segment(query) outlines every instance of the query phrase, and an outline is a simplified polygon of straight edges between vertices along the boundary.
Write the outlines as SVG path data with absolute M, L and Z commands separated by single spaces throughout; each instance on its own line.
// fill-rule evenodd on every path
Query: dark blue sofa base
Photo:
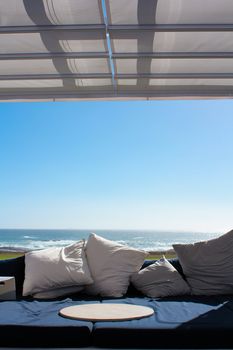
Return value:
M 58 301 L 0 301 L 0 346 L 11 347 L 86 347 L 90 346 L 110 348 L 233 348 L 233 300 L 231 296 L 213 297 L 192 297 L 166 298 L 155 299 L 139 297 L 98 300 L 73 300 L 69 298 Z M 85 322 L 59 317 L 59 310 L 64 307 L 88 302 L 107 303 L 126 303 L 149 306 L 155 310 L 155 314 L 149 317 L 137 320 L 118 322 Z
M 133 303 L 152 307 L 155 311 L 154 315 L 144 319 L 124 322 L 95 322 L 93 330 L 93 341 L 94 345 L 100 347 L 123 348 L 219 348 L 233 348 L 233 300 L 232 296 L 216 297 L 194 297 L 188 297 L 164 298 L 157 299 L 143 298 L 126 298 L 120 302 Z M 109 300 L 105 302 L 115 302 Z
M 78 303 L 69 299 L 58 301 L 22 301 L 0 301 L 0 346 L 15 347 L 85 347 L 91 345 L 91 333 L 93 329 L 93 325 L 91 322 L 79 321 L 64 318 L 59 315 L 59 309 Z M 83 301 L 78 302 L 83 304 Z
M 187 296 L 168 298 L 148 298 L 143 296 L 131 286 L 126 296 L 118 299 L 104 298 L 94 298 L 79 294 L 73 295 L 68 298 L 58 300 L 40 301 L 22 298 L 22 285 L 24 277 L 24 257 L 0 262 L 0 276 L 14 275 L 16 279 L 17 294 L 18 300 L 14 301 L 0 301 L 0 347 L 80 347 L 127 348 L 151 348 L 155 349 L 168 348 L 216 348 L 220 349 L 233 348 L 233 295 L 201 297 Z M 63 307 L 91 302 L 100 303 L 127 303 L 152 307 L 155 311 L 154 315 L 143 319 L 119 322 L 87 322 L 68 319 L 60 316 L 58 311 Z M 182 274 L 181 266 L 177 260 L 171 260 L 173 265 Z M 145 261 L 144 266 L 153 262 Z
M 122 330 L 120 336 L 110 331 L 106 337 L 106 332 L 94 332 L 94 342 L 95 346 L 105 348 L 112 348 L 147 349 L 145 348 L 152 349 L 226 349 L 224 348 L 232 349 L 232 341 L 228 341 L 231 336 L 232 338 L 232 332 L 222 332 L 221 336 L 215 334 L 211 331 L 207 332 L 203 330 L 196 331 L 182 330 L 175 330 L 171 331 L 163 330 L 157 330 L 152 333 L 148 330 L 137 330 L 137 334 L 129 332 L 128 330 Z M 114 337 L 114 343 L 112 340 Z
M 46 348 L 51 347 L 61 347 L 65 348 L 70 347 L 87 347 L 91 345 L 90 338 L 90 334 L 85 328 L 81 330 L 81 334 L 77 332 L 75 328 L 59 329 L 56 327 L 36 327 L 14 326 L 3 326 L 1 328 L 0 335 L 1 339 L 0 344 L 0 348 L 3 347 L 44 347 Z

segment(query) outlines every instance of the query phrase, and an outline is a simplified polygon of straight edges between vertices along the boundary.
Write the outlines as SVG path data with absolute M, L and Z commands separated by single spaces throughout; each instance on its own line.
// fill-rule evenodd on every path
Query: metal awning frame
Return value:
M 43 32 L 76 31 L 82 32 L 89 31 L 98 31 L 105 34 L 107 30 L 108 33 L 114 32 L 115 34 L 120 31 L 125 31 L 129 32 L 133 31 L 172 32 L 201 32 L 206 31 L 210 32 L 229 31 L 233 31 L 233 24 L 208 24 L 169 25 L 107 25 L 97 24 L 95 25 L 75 25 L 25 26 L 0 26 L 0 34 L 37 33 Z M 139 53 L 135 52 L 117 53 L 112 53 L 111 56 L 114 59 L 150 58 L 157 59 L 190 59 L 196 59 L 227 58 L 233 58 L 233 51 L 231 52 L 145 52 Z M 30 53 L 20 53 L 0 54 L 0 60 L 6 60 L 13 59 L 15 60 L 61 58 L 109 58 L 109 51 L 104 52 L 70 52 Z
M 233 32 L 233 24 L 165 24 L 143 25 L 122 24 L 114 25 L 108 23 L 108 18 L 105 18 L 103 7 L 101 9 L 105 24 L 65 25 L 46 25 L 4 26 L 0 26 L 0 35 L 13 34 L 20 34 L 54 32 L 79 32 L 81 33 L 93 31 L 102 34 L 107 44 L 104 52 L 32 52 L 34 53 L 24 52 L 6 53 L 0 54 L 0 61 L 9 60 L 23 60 L 66 59 L 104 58 L 109 60 L 110 73 L 66 74 L 4 74 L 0 75 L 0 81 L 8 80 L 17 81 L 22 80 L 89 79 L 112 79 L 114 85 L 103 87 L 98 92 L 94 87 L 93 89 L 87 88 L 84 92 L 64 91 L 58 89 L 51 92 L 50 89 L 46 89 L 42 92 L 35 91 L 27 92 L 19 89 L 11 94 L 9 89 L 5 89 L 5 93 L 0 87 L 0 99 L 4 100 L 16 98 L 23 99 L 21 98 L 33 99 L 37 97 L 41 99 L 48 98 L 85 98 L 104 98 L 127 97 L 131 98 L 138 97 L 149 99 L 159 98 L 164 97 L 169 98 L 186 97 L 226 97 L 233 96 L 233 87 L 229 86 L 204 86 L 200 87 L 196 86 L 172 86 L 160 87 L 160 91 L 157 87 L 136 90 L 129 87 L 128 90 L 121 86 L 117 86 L 116 82 L 121 79 L 229 79 L 233 79 L 233 73 L 191 73 L 159 73 L 117 74 L 115 68 L 115 60 L 128 59 L 233 59 L 233 51 L 229 52 L 161 52 L 112 52 L 111 43 L 111 38 L 121 37 L 124 32 L 136 34 L 140 32 L 184 32 Z M 104 0 L 98 2 L 103 4 Z

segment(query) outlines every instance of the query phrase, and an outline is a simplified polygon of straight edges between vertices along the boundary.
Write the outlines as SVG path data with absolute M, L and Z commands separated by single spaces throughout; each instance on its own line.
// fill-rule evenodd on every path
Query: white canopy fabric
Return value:
M 125 99 L 188 98 L 232 98 L 233 92 L 233 0 L 56 0 L 0 0 L 0 100 L 48 100 L 91 99 Z

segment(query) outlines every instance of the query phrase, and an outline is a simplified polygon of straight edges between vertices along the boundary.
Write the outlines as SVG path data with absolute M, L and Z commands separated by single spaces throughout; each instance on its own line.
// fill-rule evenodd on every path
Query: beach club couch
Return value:
M 52 299 L 41 299 L 30 296 L 23 296 L 23 284 L 25 280 L 25 256 L 12 259 L 0 261 L 0 276 L 14 276 L 16 283 L 16 300 L 0 300 L 0 347 L 63 347 L 132 348 L 233 348 L 233 295 L 225 292 L 206 295 L 198 295 L 197 289 L 195 295 L 189 293 L 177 296 L 155 297 L 146 296 L 135 287 L 135 283 L 129 285 L 127 292 L 124 296 L 116 298 L 91 295 L 84 290 L 64 296 L 57 297 Z M 59 310 L 67 306 L 84 304 L 85 303 L 120 303 L 147 306 L 154 309 L 154 315 L 145 318 L 127 321 L 95 322 L 75 320 L 59 316 Z M 180 261 L 176 258 L 168 261 L 178 272 L 180 277 L 190 281 L 184 273 Z M 217 245 L 219 250 L 223 249 L 226 256 L 233 246 L 229 243 L 227 249 L 222 242 L 218 237 Z M 194 256 L 200 260 L 200 246 L 188 245 L 184 248 L 193 249 Z M 145 260 L 140 271 L 142 271 L 155 263 L 155 261 Z M 221 255 L 220 261 L 216 256 L 215 268 L 218 272 L 217 263 L 228 264 Z M 211 252 L 213 239 L 204 248 Z M 184 261 L 179 244 L 175 249 Z M 227 285 L 222 282 L 228 292 L 232 287 L 231 282 Z M 210 283 L 208 275 L 202 282 Z M 207 264 L 208 257 L 205 257 L 203 264 Z M 229 233 L 221 237 L 229 237 Z M 229 239 L 232 240 L 232 232 Z M 198 252 L 194 253 L 195 248 Z

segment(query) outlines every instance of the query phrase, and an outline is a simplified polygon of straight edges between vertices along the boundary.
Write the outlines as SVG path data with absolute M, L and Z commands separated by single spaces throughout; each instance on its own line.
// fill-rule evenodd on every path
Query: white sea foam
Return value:
M 8 251 L 26 251 L 31 250 L 44 249 L 52 247 L 61 247 L 66 246 L 75 242 L 75 240 L 61 240 L 57 241 L 51 240 L 46 241 L 44 240 L 38 240 L 36 241 L 31 241 L 29 242 L 25 241 L 23 245 L 16 245 L 14 244 L 5 246 L 1 245 L 0 244 L 0 249 L 1 251 L 5 250 L 4 251 L 10 250 Z
M 25 247 L 28 247 L 30 249 L 40 249 L 54 247 L 61 247 L 66 246 L 75 242 L 74 240 L 47 240 L 49 241 L 42 240 L 39 240 L 31 242 Z
M 24 249 L 25 250 L 42 249 L 52 247 L 59 247 L 71 244 L 82 239 L 87 239 L 90 233 L 88 230 L 23 230 L 6 230 L 0 229 L 0 249 L 5 249 L 5 247 L 16 250 Z M 141 231 L 109 231 L 97 230 L 95 233 L 108 239 L 116 241 L 124 245 L 127 245 L 132 247 L 149 251 L 166 251 L 172 249 L 172 244 L 179 243 L 191 243 L 202 240 L 211 239 L 221 234 L 199 233 L 189 232 L 185 233 L 146 231 L 144 233 Z

